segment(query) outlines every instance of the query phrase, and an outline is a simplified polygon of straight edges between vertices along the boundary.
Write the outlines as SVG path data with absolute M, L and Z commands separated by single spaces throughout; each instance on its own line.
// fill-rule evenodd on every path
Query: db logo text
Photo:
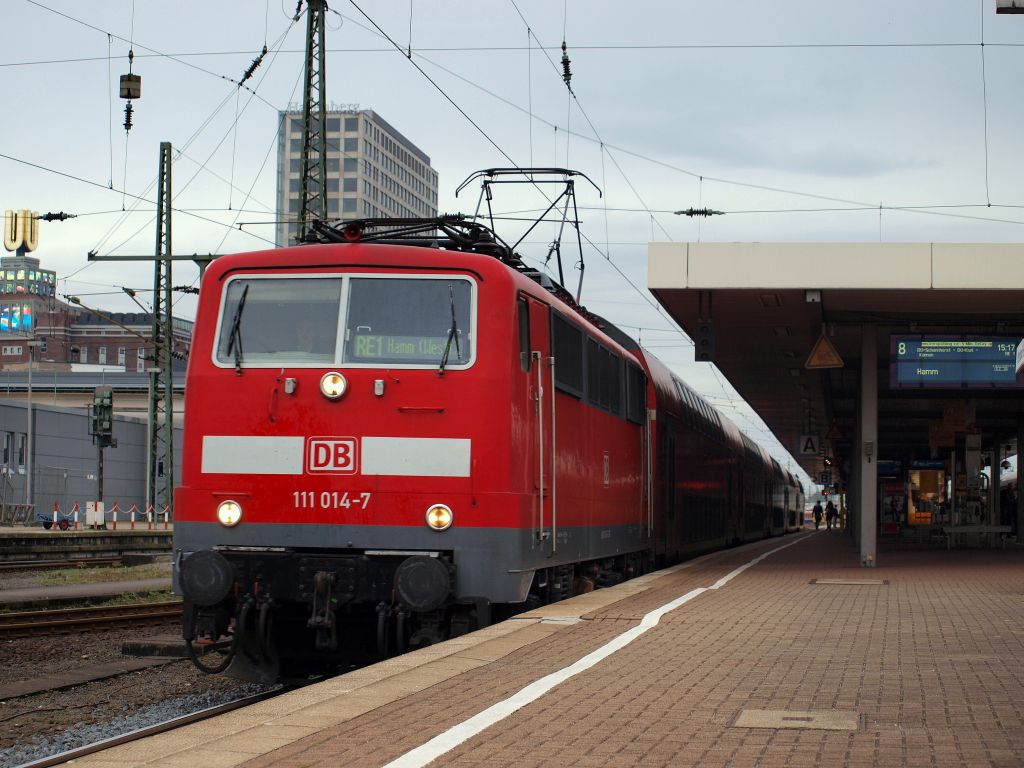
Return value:
M 305 451 L 305 469 L 307 473 L 356 474 L 358 464 L 357 439 L 348 437 L 312 437 L 307 439 Z

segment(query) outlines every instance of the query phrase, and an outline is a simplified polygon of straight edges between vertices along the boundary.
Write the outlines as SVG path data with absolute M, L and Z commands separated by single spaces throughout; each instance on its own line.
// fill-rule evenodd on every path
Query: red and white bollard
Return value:
M 58 522 L 59 506 L 57 501 L 54 501 L 53 516 L 52 530 L 58 530 Z
M 164 528 L 166 531 L 169 527 L 169 505 L 165 505 L 163 509 L 163 514 Z
M 111 511 L 112 517 L 112 526 L 113 530 L 117 530 L 117 515 L 119 510 L 117 501 L 113 506 Z
M 137 506 L 133 503 L 130 508 L 129 512 L 130 520 L 130 529 L 133 530 L 135 529 L 135 519 L 137 511 Z
M 152 505 L 148 505 L 146 514 L 147 518 L 148 530 L 152 530 L 153 526 L 154 509 Z
M 76 531 L 78 529 L 79 515 L 79 502 L 74 502 L 72 513 L 73 517 L 73 526 Z

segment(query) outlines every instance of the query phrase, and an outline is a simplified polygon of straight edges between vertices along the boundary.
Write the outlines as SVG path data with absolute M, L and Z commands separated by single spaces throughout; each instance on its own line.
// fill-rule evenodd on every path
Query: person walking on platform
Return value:
M 827 527 L 828 531 L 832 529 L 835 523 L 836 518 L 838 514 L 834 504 L 830 499 L 827 503 L 825 512 Z
M 816 501 L 813 508 L 813 515 L 815 526 L 815 530 L 818 530 L 819 528 L 822 517 L 822 507 L 820 501 Z

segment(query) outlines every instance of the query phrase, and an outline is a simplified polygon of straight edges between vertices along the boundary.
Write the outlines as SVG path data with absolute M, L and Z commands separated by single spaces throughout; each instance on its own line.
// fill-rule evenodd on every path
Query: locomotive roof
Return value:
M 327 253 L 335 253 L 334 249 L 323 251 L 315 246 L 388 246 L 412 249 L 423 249 L 423 253 L 445 253 L 483 256 L 496 260 L 543 289 L 562 304 L 561 311 L 576 315 L 580 322 L 588 325 L 628 352 L 635 352 L 641 348 L 634 338 L 602 317 L 575 301 L 571 293 L 548 274 L 525 264 L 520 256 L 489 227 L 458 214 L 431 218 L 395 219 L 357 219 L 335 223 L 320 221 L 312 222 L 312 241 L 287 248 L 268 251 L 255 251 L 236 255 L 252 265 L 258 261 L 261 268 L 308 266 L 333 263 Z M 316 257 L 303 265 L 298 256 L 315 253 Z M 229 271 L 234 267 L 229 261 L 221 262 L 222 271 Z

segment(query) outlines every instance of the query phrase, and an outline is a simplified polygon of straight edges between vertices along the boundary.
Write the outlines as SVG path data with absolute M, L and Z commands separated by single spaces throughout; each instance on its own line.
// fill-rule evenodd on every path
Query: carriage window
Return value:
M 631 364 L 626 366 L 626 391 L 627 401 L 626 416 L 628 420 L 637 423 L 642 423 L 646 412 L 646 384 L 643 370 Z
M 586 367 L 587 375 L 587 398 L 590 403 L 600 407 L 600 396 L 601 378 L 603 374 L 600 363 L 600 353 L 601 349 L 595 339 L 587 338 L 586 343 L 586 359 L 587 363 Z
M 444 359 L 446 369 L 468 366 L 473 358 L 471 330 L 472 302 L 471 282 L 463 278 L 360 278 L 351 278 L 345 327 L 345 347 L 344 362 L 382 365 L 401 364 L 440 366 Z
M 613 354 L 612 359 L 612 374 L 610 378 L 610 408 L 611 412 L 617 415 L 622 415 L 622 399 L 623 383 L 624 361 L 619 357 Z
M 531 349 L 530 326 L 529 308 L 528 301 L 524 298 L 518 298 L 517 303 L 520 357 L 520 362 L 521 370 L 528 372 L 531 370 Z
M 331 364 L 335 357 L 342 280 L 338 278 L 269 278 L 235 279 L 229 283 L 225 297 L 217 350 L 217 361 L 226 365 L 247 364 Z
M 551 317 L 552 346 L 555 359 L 555 383 L 558 388 L 579 397 L 583 396 L 583 334 L 581 330 L 553 311 Z

